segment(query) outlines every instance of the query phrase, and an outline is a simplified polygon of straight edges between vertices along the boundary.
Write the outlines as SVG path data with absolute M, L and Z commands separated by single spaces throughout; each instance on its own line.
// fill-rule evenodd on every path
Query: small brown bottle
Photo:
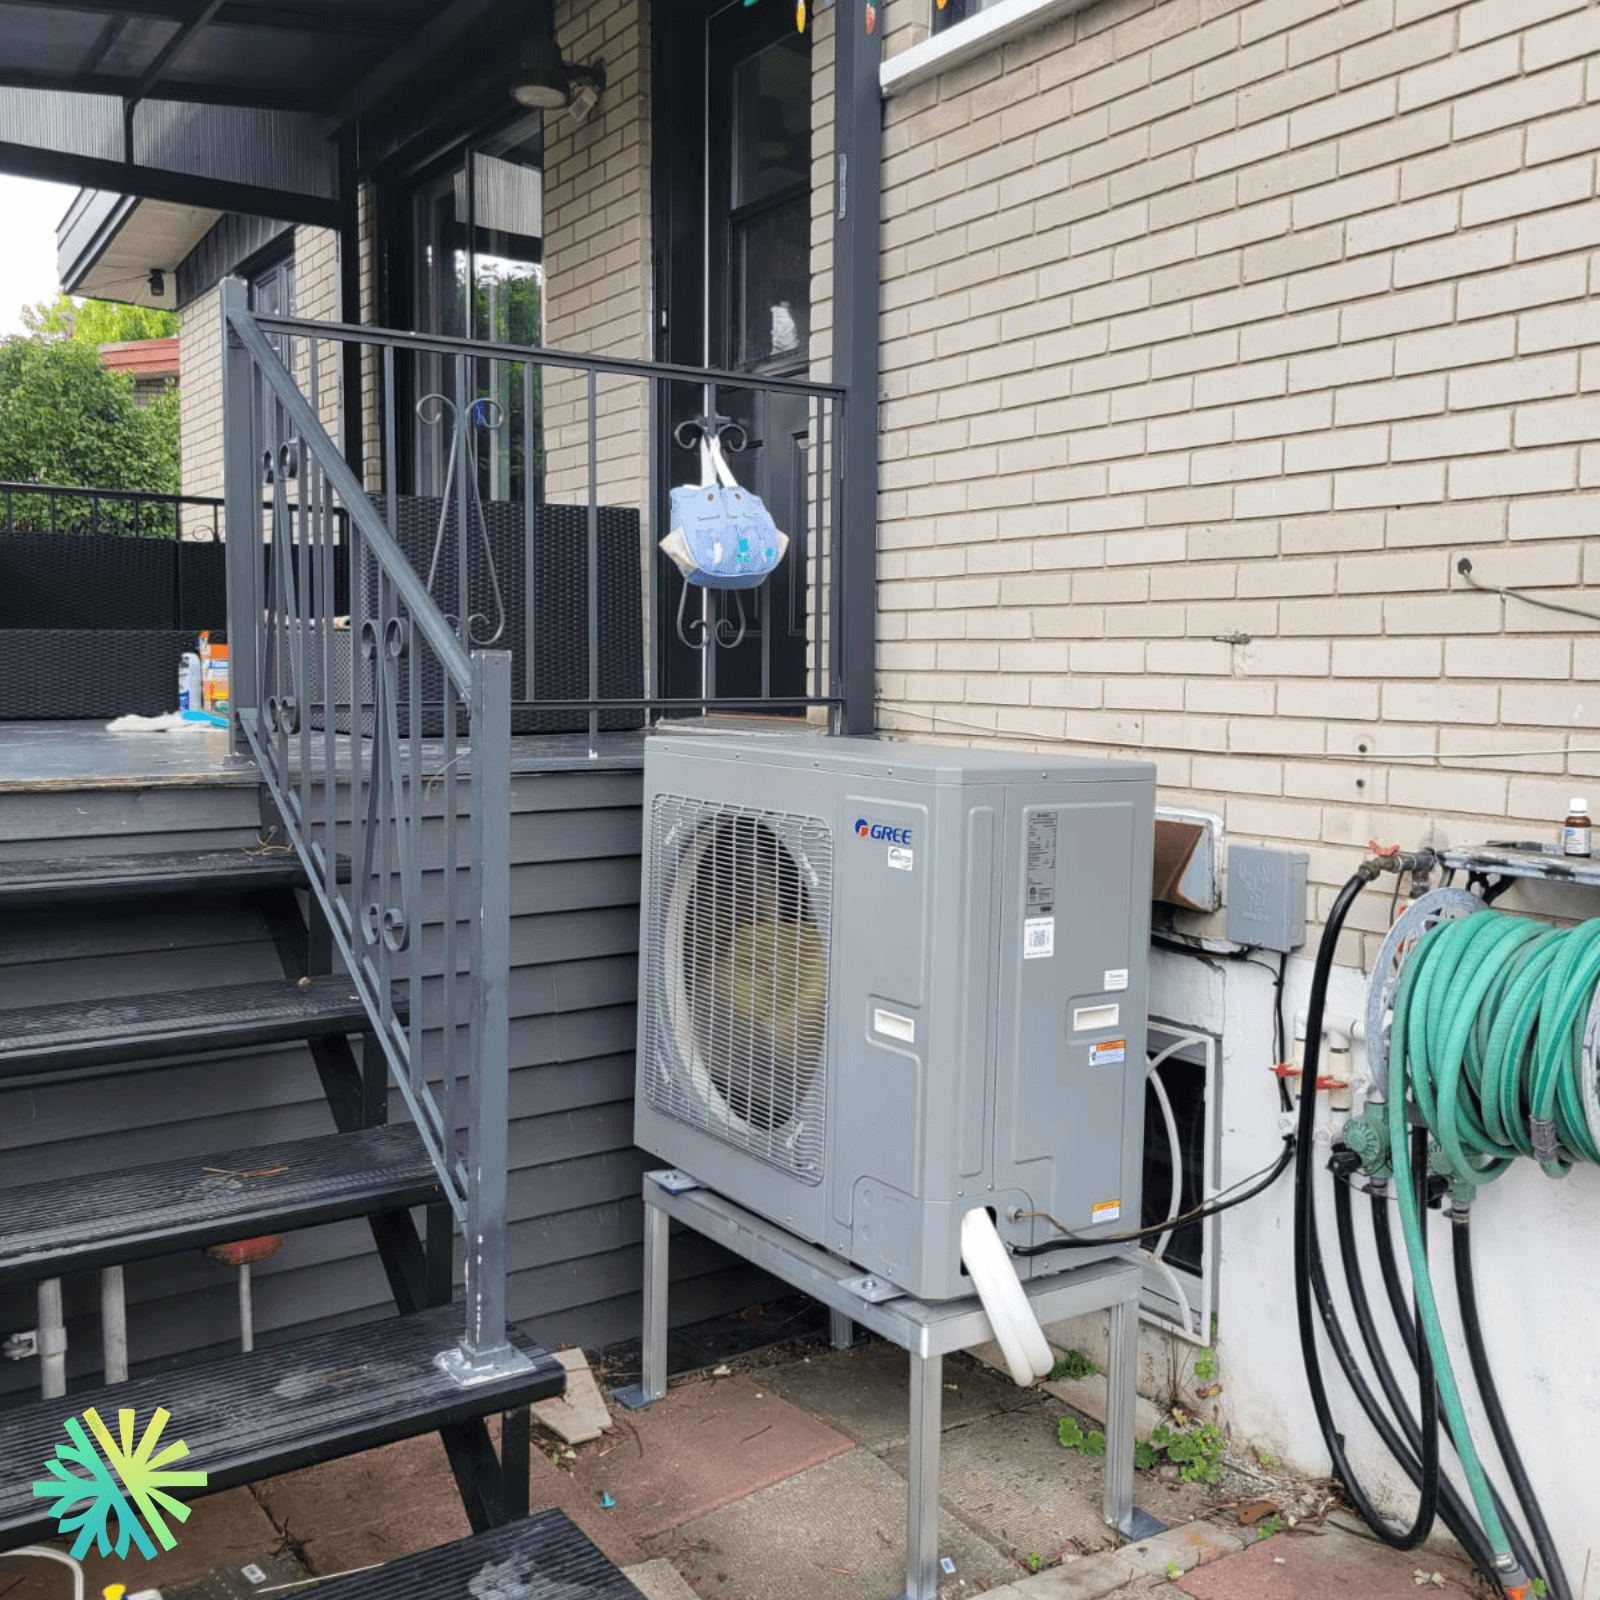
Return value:
M 1570 813 L 1564 820 L 1562 838 L 1563 853 L 1570 856 L 1589 857 L 1591 853 L 1591 836 L 1592 822 L 1587 813 L 1587 800 L 1581 796 L 1570 799 Z

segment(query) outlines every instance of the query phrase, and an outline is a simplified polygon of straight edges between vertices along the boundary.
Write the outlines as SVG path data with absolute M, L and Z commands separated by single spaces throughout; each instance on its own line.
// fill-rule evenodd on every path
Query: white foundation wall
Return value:
M 1576 1594 L 1600 1573 L 1600 1502 L 1587 1469 L 1577 1470 L 1600 1423 L 1600 1380 L 1588 1355 L 1600 1326 L 1600 1283 L 1589 1269 L 1600 1202 L 1600 1173 L 1587 1168 L 1558 1183 L 1526 1163 L 1482 1192 L 1473 1212 L 1473 1247 L 1481 1321 L 1500 1395 Z M 1215 1350 L 1221 1391 L 1198 1414 L 1225 1426 L 1232 1455 L 1273 1457 L 1301 1473 L 1325 1474 L 1328 1462 L 1304 1376 L 1295 1311 L 1292 1170 L 1266 1194 L 1220 1217 Z M 1270 1164 L 1281 1150 L 1278 1099 L 1268 1068 L 1274 1059 L 1272 974 L 1248 962 L 1156 952 L 1152 963 L 1151 1015 L 1213 1032 L 1221 1038 L 1218 1185 L 1233 1184 Z M 1416 1492 L 1390 1460 L 1341 1376 L 1318 1331 L 1333 1413 L 1359 1477 L 1380 1508 L 1410 1517 Z M 1474 1432 L 1502 1492 L 1510 1492 L 1475 1392 L 1455 1310 L 1448 1225 L 1434 1214 L 1429 1239 L 1441 1309 Z M 1326 1157 L 1344 1113 L 1329 1118 L 1324 1099 L 1318 1115 L 1317 1206 L 1331 1281 L 1352 1346 L 1361 1342 L 1343 1290 Z M 1140 1393 L 1162 1398 L 1194 1349 L 1146 1324 L 1141 1340 Z M 1352 968 L 1333 969 L 1326 1016 L 1346 1024 L 1365 1012 L 1366 977 Z M 1373 1310 L 1380 1328 L 1393 1327 L 1373 1250 L 1366 1199 L 1357 1197 L 1355 1217 Z M 1048 1328 L 1052 1344 L 1107 1359 L 1105 1318 L 1086 1318 Z M 1284 992 L 1288 1023 L 1306 1012 L 1312 962 L 1291 959 Z M 1140 1477 L 1135 1486 L 1137 1503 L 1160 1517 L 1159 1486 Z M 1392 1337 L 1388 1355 L 1415 1400 L 1407 1357 Z M 1390 1202 L 1395 1242 L 1403 1257 L 1399 1219 Z M 1359 1043 L 1353 1061 L 1358 1076 L 1366 1067 Z M 1381 884 L 1365 892 L 1387 896 Z
M 1471 587 L 1462 575 L 1600 615 L 1599 191 L 1600 5 L 1572 0 L 1106 0 L 974 56 L 886 102 L 883 164 L 878 685 L 880 726 L 894 736 L 1154 760 L 1161 804 L 1216 812 L 1229 839 L 1307 852 L 1309 941 L 1290 964 L 1288 1016 L 1304 1011 L 1310 958 L 1336 891 L 1375 839 L 1386 846 L 1553 837 L 1569 800 L 1600 782 L 1600 623 Z M 1600 1418 L 1600 1378 L 1586 1354 L 1600 1332 L 1600 1294 L 1590 1273 L 1600 1173 L 1580 1170 L 1562 1184 L 1521 1169 L 1483 1193 L 1475 1227 L 1482 1314 L 1502 1393 L 1575 1583 L 1600 1581 L 1600 1502 L 1581 1463 Z M 1293 1300 L 1291 1187 L 1289 1181 L 1221 1220 L 1219 1413 L 1235 1442 L 1318 1472 L 1327 1468 L 1301 1371 Z M 1157 955 L 1152 1011 L 1222 1037 L 1222 1182 L 1264 1168 L 1279 1150 L 1269 975 L 1238 962 Z M 1387 882 L 1361 897 L 1339 945 L 1331 1013 L 1353 1018 L 1390 915 Z M 1336 1377 L 1335 1410 L 1364 1478 L 1399 1511 L 1411 1501 Z M 890 57 L 925 38 L 924 0 L 882 6 Z M 1502 906 L 1586 917 L 1600 904 L 1512 894 Z M 1188 920 L 1187 933 L 1221 934 L 1221 918 Z M 1146 1375 L 1160 1388 L 1168 1363 L 1153 1353 Z

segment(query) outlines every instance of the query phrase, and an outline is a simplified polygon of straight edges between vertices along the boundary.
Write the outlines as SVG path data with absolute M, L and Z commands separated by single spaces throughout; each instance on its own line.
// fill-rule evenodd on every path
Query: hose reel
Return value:
M 1347 1121 L 1330 1162 L 1337 1187 L 1364 1168 L 1377 1248 L 1402 1341 L 1415 1364 L 1424 1413 L 1417 1422 L 1371 1328 L 1349 1221 L 1349 1189 L 1335 1187 L 1344 1271 L 1367 1352 L 1388 1406 L 1379 1405 L 1341 1328 L 1318 1238 L 1311 1161 L 1317 1054 L 1328 983 L 1339 933 L 1356 895 L 1383 873 L 1477 865 L 1426 852 L 1404 858 L 1371 856 L 1344 885 L 1329 913 L 1314 966 L 1297 1140 L 1295 1232 L 1296 1308 L 1308 1384 L 1334 1469 L 1364 1521 L 1384 1543 L 1406 1550 L 1424 1539 L 1437 1511 L 1482 1572 L 1514 1600 L 1523 1600 L 1536 1588 L 1529 1574 L 1541 1567 L 1555 1600 L 1571 1600 L 1572 1590 L 1502 1411 L 1478 1323 L 1468 1232 L 1475 1194 L 1525 1154 L 1535 1157 L 1549 1176 L 1563 1177 L 1578 1161 L 1600 1166 L 1600 919 L 1567 929 L 1497 912 L 1483 918 L 1490 895 L 1448 888 L 1421 895 L 1389 929 L 1369 981 L 1366 1042 L 1375 1092 L 1362 1114 Z M 1480 1398 L 1533 1540 L 1530 1545 L 1488 1474 L 1465 1413 L 1429 1270 L 1425 1218 L 1436 1173 L 1450 1182 L 1452 1251 L 1464 1335 Z M 1415 1522 L 1407 1529 L 1390 1522 L 1360 1487 L 1334 1420 L 1313 1329 L 1318 1319 L 1349 1386 L 1396 1462 L 1422 1493 Z M 1391 1199 L 1402 1222 L 1412 1295 L 1403 1294 L 1388 1241 Z M 1455 1446 L 1470 1503 L 1439 1472 L 1439 1432 Z M 1510 876 L 1551 877 L 1540 865 L 1494 859 Z
M 1378 1094 L 1387 1095 L 1390 1030 L 1394 1000 L 1405 964 L 1423 936 L 1440 923 L 1487 910 L 1485 900 L 1465 889 L 1445 886 L 1418 896 L 1392 925 L 1378 953 L 1370 981 L 1366 1019 L 1366 1041 L 1369 1069 Z

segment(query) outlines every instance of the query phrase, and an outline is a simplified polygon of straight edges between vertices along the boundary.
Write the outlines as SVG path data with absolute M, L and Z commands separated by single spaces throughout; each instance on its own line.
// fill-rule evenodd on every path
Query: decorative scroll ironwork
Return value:
M 462 456 L 466 463 L 459 476 L 467 511 L 479 540 L 496 612 L 493 631 L 481 636 L 475 630 L 477 623 L 487 626 L 491 618 L 469 610 L 465 618 L 452 614 L 441 599 L 441 608 L 467 648 L 492 646 L 506 634 L 507 615 L 479 485 L 479 462 L 475 431 L 481 427 L 497 431 L 505 425 L 505 409 L 493 398 L 476 398 L 464 414 L 446 394 L 430 393 L 416 403 L 416 416 L 426 426 L 449 426 L 449 445 L 440 512 L 426 582 L 429 594 L 439 600 L 435 587 L 452 512 L 459 511 L 454 495 Z M 468 571 L 471 534 L 464 519 L 457 519 L 457 571 Z
M 678 638 L 687 648 L 704 651 L 712 644 L 731 651 L 743 643 L 747 633 L 747 623 L 741 591 L 700 588 L 701 617 L 686 616 L 690 585 L 685 584 L 680 591 L 675 624 Z M 749 445 L 748 431 L 739 422 L 713 411 L 685 419 L 676 426 L 673 437 L 682 449 L 692 449 L 705 441 L 714 440 L 733 452 L 743 452 Z M 738 615 L 736 624 L 725 615 L 725 606 L 730 598 Z M 756 606 L 760 607 L 762 590 L 756 590 Z

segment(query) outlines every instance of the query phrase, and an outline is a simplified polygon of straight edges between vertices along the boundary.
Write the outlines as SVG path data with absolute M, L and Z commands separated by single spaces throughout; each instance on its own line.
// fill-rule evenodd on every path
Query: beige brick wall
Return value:
M 1369 838 L 1402 843 L 1545 834 L 1600 774 L 1600 626 L 1469 588 L 1456 570 L 1600 613 L 1600 501 L 1599 254 L 1600 4 L 1551 0 L 1531 10 L 1516 0 L 1109 0 L 973 60 L 888 102 L 885 121 L 879 594 L 881 726 L 905 734 L 1031 742 L 1156 760 L 1164 799 L 1220 811 L 1232 836 L 1309 847 L 1319 912 Z M 923 0 L 888 0 L 889 52 L 913 39 Z
M 556 348 L 641 359 L 652 356 L 651 317 L 649 20 L 646 0 L 557 1 L 556 34 L 567 60 L 583 63 L 604 59 L 608 85 L 588 119 L 579 124 L 562 112 L 546 115 L 544 181 L 545 342 Z M 603 377 L 597 387 L 600 496 L 608 504 L 636 507 L 648 518 L 648 396 L 642 383 Z M 588 495 L 586 386 L 582 376 L 546 369 L 547 491 L 552 500 L 580 500 Z
M 180 408 L 182 493 L 219 497 L 224 493 L 220 290 L 213 287 L 183 309 L 180 321 Z M 295 315 L 320 320 L 337 320 L 340 314 L 338 234 L 333 230 L 302 227 L 295 230 Z M 320 416 L 338 440 L 342 376 L 337 346 L 320 340 L 317 349 L 317 384 Z M 311 364 L 310 346 L 302 340 L 296 347 L 294 369 L 303 384 L 309 383 Z
M 185 308 L 180 315 L 179 369 L 180 401 L 180 457 L 182 494 L 220 497 L 223 493 L 223 454 L 220 305 L 218 289 L 211 289 Z

